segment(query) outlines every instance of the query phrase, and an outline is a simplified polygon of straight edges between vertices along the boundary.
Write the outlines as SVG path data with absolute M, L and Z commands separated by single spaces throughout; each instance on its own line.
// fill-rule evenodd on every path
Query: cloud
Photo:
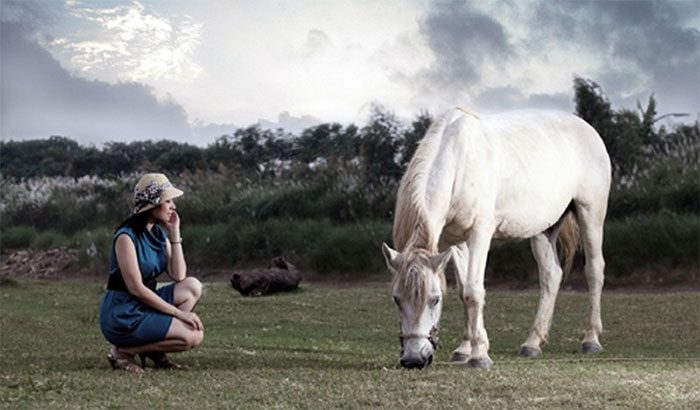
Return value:
M 53 25 L 57 21 L 58 12 L 57 8 L 61 6 L 56 2 L 46 2 L 40 3 L 34 0 L 3 0 L 0 6 L 2 14 L 2 22 L 8 22 L 20 24 L 27 30 L 33 30 L 43 26 Z
M 211 142 L 225 135 L 233 135 L 238 127 L 233 124 L 207 123 L 197 120 L 192 125 L 192 131 L 195 140 L 201 142 Z
M 630 103 L 655 91 L 661 103 L 669 107 L 682 106 L 699 109 L 698 93 L 688 91 L 700 89 L 700 33 L 696 25 L 700 12 L 700 3 L 693 1 L 627 1 L 607 2 L 589 1 L 585 2 L 539 2 L 531 24 L 531 35 L 539 44 L 552 43 L 562 47 L 568 42 L 595 56 L 599 62 L 598 67 L 586 70 L 589 77 L 600 82 L 606 92 L 619 101 Z
M 302 54 L 305 57 L 311 57 L 322 53 L 328 50 L 333 48 L 333 44 L 327 34 L 320 30 L 316 29 L 313 29 L 308 32 L 304 46 Z
M 300 117 L 295 117 L 286 111 L 279 113 L 277 122 L 272 122 L 261 118 L 258 122 L 259 126 L 264 129 L 271 129 L 275 130 L 281 128 L 288 132 L 298 135 L 307 128 L 319 125 L 322 121 L 319 119 L 309 115 L 303 115 Z
M 161 102 L 153 95 L 153 90 L 139 83 L 127 83 L 111 84 L 99 81 L 90 81 L 71 75 L 45 50 L 28 38 L 32 33 L 20 23 L 2 21 L 0 37 L 2 53 L 1 66 L 1 122 L 0 133 L 3 139 L 45 138 L 52 135 L 61 135 L 73 138 L 82 143 L 101 143 L 116 140 L 151 139 L 170 139 L 188 141 L 191 137 L 191 132 L 184 109 L 172 99 Z
M 47 48 L 59 55 L 84 75 L 88 74 L 97 78 L 133 81 L 170 79 L 191 80 L 200 75 L 203 69 L 194 59 L 195 52 L 200 44 L 202 25 L 195 23 L 186 16 L 180 16 L 175 20 L 150 12 L 137 1 L 132 4 L 110 8 L 88 8 L 79 4 L 69 5 L 69 9 L 73 17 L 85 23 L 97 26 L 94 30 L 73 33 L 69 36 L 56 39 L 47 44 Z
M 475 105 L 477 109 L 506 109 L 520 107 L 572 108 L 572 81 L 575 76 L 582 76 L 599 82 L 614 105 L 635 108 L 637 100 L 645 101 L 652 92 L 656 94 L 660 110 L 672 111 L 681 109 L 696 114 L 700 109 L 700 98 L 696 90 L 700 89 L 700 36 L 697 25 L 700 14 L 700 4 L 696 1 L 598 1 L 556 2 L 540 0 L 528 2 L 486 2 L 434 1 L 419 20 L 419 34 L 434 59 L 427 68 L 399 79 L 418 94 Z
M 481 109 L 487 111 L 492 111 L 518 109 L 526 107 L 536 109 L 568 109 L 573 108 L 573 104 L 572 97 L 566 93 L 550 94 L 538 94 L 536 93 L 527 95 L 517 88 L 507 86 L 499 87 L 489 88 L 475 96 L 473 102 Z
M 428 89 L 436 85 L 442 89 L 463 90 L 479 81 L 482 77 L 482 67 L 492 62 L 509 58 L 513 53 L 503 26 L 494 18 L 476 9 L 466 2 L 454 0 L 434 2 L 432 9 L 420 20 L 420 32 L 434 55 L 434 62 L 425 70 L 417 75 L 417 79 Z

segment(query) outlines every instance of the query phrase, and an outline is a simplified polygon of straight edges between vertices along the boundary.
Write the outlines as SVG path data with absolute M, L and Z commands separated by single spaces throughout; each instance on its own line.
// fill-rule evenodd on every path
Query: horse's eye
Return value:
M 397 307 L 400 307 L 400 300 L 396 297 L 394 295 L 393 300 Z
M 433 307 L 437 306 L 440 300 L 440 298 L 441 297 L 437 296 L 430 301 L 430 305 Z

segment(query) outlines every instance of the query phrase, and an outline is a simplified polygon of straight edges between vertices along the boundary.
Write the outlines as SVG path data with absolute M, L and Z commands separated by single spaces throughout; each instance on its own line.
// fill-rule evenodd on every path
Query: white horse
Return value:
M 465 327 L 463 341 L 453 352 L 451 362 L 465 362 L 472 367 L 489 368 L 493 363 L 488 354 L 489 343 L 483 320 L 483 310 L 485 298 L 484 275 L 488 252 L 492 238 L 514 239 L 530 238 L 531 249 L 538 265 L 540 284 L 540 300 L 534 323 L 519 352 L 521 356 L 537 357 L 547 339 L 562 273 L 557 251 L 557 237 L 563 243 L 568 266 L 581 238 L 585 255 L 585 272 L 590 294 L 590 313 L 582 344 L 584 354 L 603 351 L 599 339 L 602 329 L 600 301 L 604 277 L 604 261 L 602 253 L 603 228 L 611 178 L 610 161 L 602 140 L 593 128 L 576 116 L 559 112 L 525 111 L 479 117 L 457 108 L 437 119 L 430 127 L 411 161 L 398 189 L 393 234 L 395 250 L 383 243 L 382 249 L 388 266 L 393 275 L 392 287 L 393 297 L 399 311 L 402 347 L 401 365 L 410 368 L 423 368 L 432 362 L 445 287 L 444 269 L 452 262 L 459 294 L 465 306 Z

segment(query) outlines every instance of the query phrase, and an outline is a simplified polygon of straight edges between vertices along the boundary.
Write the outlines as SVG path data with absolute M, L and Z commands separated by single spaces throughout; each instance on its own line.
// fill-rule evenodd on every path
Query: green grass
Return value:
M 261 298 L 244 298 L 224 283 L 209 284 L 197 309 L 206 326 L 205 343 L 193 351 L 173 356 L 177 361 L 188 366 L 190 371 L 174 372 L 149 371 L 141 377 L 111 370 L 105 357 L 109 347 L 99 331 L 97 310 L 102 290 L 101 284 L 7 279 L 0 284 L 0 405 L 4 408 L 349 408 L 367 407 L 474 408 L 615 408 L 697 408 L 700 404 L 700 298 L 697 292 L 652 294 L 604 293 L 603 309 L 606 331 L 601 340 L 606 350 L 597 357 L 585 357 L 577 352 L 584 323 L 587 295 L 567 292 L 560 295 L 550 340 L 541 359 L 521 359 L 514 354 L 531 324 L 538 298 L 536 293 L 488 292 L 485 319 L 491 342 L 491 356 L 496 365 L 488 371 L 447 364 L 450 353 L 461 337 L 462 309 L 454 293 L 450 291 L 443 316 L 441 342 L 435 364 L 423 372 L 398 369 L 398 324 L 386 285 L 341 289 L 304 283 L 299 292 Z

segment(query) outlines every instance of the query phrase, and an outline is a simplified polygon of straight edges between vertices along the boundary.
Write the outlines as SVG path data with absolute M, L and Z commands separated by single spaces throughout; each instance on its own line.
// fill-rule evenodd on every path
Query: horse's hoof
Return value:
M 492 359 L 486 358 L 472 358 L 467 361 L 467 365 L 472 368 L 476 368 L 489 369 L 492 367 L 493 363 Z
M 535 358 L 540 356 L 541 354 L 541 350 L 526 346 L 522 346 L 519 352 L 518 353 L 519 356 L 524 357 Z
M 468 361 L 470 356 L 471 355 L 459 352 L 453 352 L 453 353 L 450 359 L 450 362 L 455 363 L 464 363 Z
M 602 352 L 603 351 L 603 347 L 598 343 L 592 342 L 583 342 L 581 348 L 581 352 L 585 354 L 597 354 Z

